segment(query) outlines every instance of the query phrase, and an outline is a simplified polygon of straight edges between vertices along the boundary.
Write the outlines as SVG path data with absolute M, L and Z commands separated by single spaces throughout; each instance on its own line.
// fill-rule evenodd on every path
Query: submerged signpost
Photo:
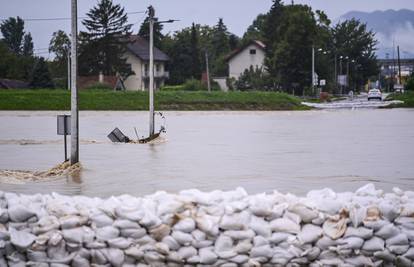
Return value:
M 64 135 L 64 156 L 65 162 L 68 161 L 67 152 L 67 135 L 71 135 L 71 116 L 69 115 L 58 115 L 57 118 L 57 134 L 60 135 Z

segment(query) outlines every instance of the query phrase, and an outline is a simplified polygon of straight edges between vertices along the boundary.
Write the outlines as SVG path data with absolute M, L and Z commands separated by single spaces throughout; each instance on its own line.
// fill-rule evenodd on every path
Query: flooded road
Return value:
M 79 176 L 38 183 L 18 184 L 0 184 L 0 190 L 30 193 L 40 192 L 49 193 L 53 191 L 66 194 L 80 194 L 105 197 L 127 193 L 137 196 L 148 194 L 158 190 L 176 192 L 183 189 L 194 188 L 209 191 L 216 189 L 232 189 L 241 186 L 251 193 L 276 190 L 301 194 L 315 188 L 330 187 L 338 191 L 353 190 L 366 183 L 373 182 L 379 188 L 390 190 L 394 185 L 409 190 L 414 190 L 414 109 L 378 110 L 374 109 L 354 110 L 344 110 L 288 112 L 164 112 L 167 119 L 167 134 L 155 144 L 111 144 L 106 136 L 113 128 L 118 127 L 131 138 L 136 138 L 133 127 L 137 127 L 140 136 L 147 135 L 148 112 L 80 112 L 80 158 L 84 169 Z M 17 170 L 46 170 L 63 161 L 63 136 L 56 136 L 56 115 L 64 112 L 4 112 L 0 113 L 0 169 Z

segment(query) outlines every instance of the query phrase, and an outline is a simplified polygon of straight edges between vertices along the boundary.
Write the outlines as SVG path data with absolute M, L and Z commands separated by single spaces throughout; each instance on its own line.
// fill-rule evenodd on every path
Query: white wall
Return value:
M 238 79 L 245 69 L 250 68 L 250 66 L 262 68 L 264 63 L 265 55 L 264 51 L 253 44 L 251 44 L 232 58 L 229 62 L 229 77 L 232 78 Z M 250 54 L 251 49 L 256 49 L 256 54 Z
M 130 51 L 126 52 L 127 63 L 131 65 L 131 69 L 136 73 L 134 75 L 130 75 L 124 82 L 124 84 L 126 88 L 126 90 L 132 90 L 134 91 L 143 90 L 142 81 L 142 64 L 141 60 L 130 52 L 128 52 Z

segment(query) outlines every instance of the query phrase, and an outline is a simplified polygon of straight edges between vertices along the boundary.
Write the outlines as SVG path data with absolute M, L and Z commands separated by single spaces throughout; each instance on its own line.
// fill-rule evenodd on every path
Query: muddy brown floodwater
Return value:
M 414 190 L 414 109 L 400 109 L 384 110 L 368 109 L 364 110 L 346 110 L 283 112 L 165 112 L 167 120 L 167 134 L 155 144 L 111 144 L 106 136 L 115 127 L 119 127 L 128 137 L 135 137 L 133 127 L 137 127 L 139 135 L 147 135 L 148 112 L 80 112 L 80 157 L 83 168 L 79 175 L 42 182 L 20 184 L 0 183 L 0 190 L 25 193 L 50 192 L 106 197 L 125 193 L 140 196 L 159 190 L 174 192 L 184 189 L 197 188 L 202 190 L 231 189 L 241 186 L 251 193 L 276 190 L 301 194 L 315 188 L 330 187 L 338 191 L 353 190 L 370 181 L 380 188 L 390 191 L 393 186 Z M 24 170 L 39 171 L 46 170 L 63 161 L 63 138 L 56 135 L 56 115 L 64 112 L 2 111 L 0 115 L 0 170 Z

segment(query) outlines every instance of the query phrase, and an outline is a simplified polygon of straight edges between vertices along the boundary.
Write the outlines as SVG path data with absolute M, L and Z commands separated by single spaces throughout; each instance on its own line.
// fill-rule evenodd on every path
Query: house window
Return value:
M 256 49 L 250 49 L 250 53 L 251 55 L 255 55 L 256 53 Z
M 156 64 L 156 71 L 159 72 L 160 70 L 160 64 Z
M 148 64 L 146 64 L 145 63 L 144 68 L 145 73 L 148 73 Z

